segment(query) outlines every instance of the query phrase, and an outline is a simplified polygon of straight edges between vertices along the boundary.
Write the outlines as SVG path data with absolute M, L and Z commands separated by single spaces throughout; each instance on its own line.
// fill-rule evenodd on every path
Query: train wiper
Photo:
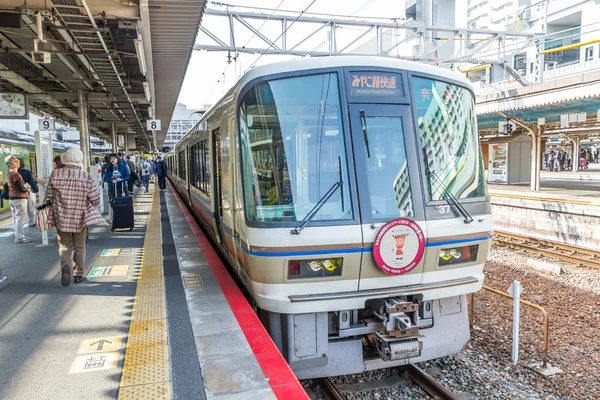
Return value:
M 445 199 L 447 203 L 453 206 L 461 215 L 464 219 L 464 223 L 468 224 L 469 223 L 473 222 L 473 218 L 467 211 L 459 202 L 446 186 L 443 190 L 440 196 Z M 432 171 L 429 171 L 428 164 L 428 157 L 425 149 L 423 149 L 424 158 L 426 165 L 426 169 L 427 173 L 432 175 L 436 181 L 440 188 L 443 187 L 443 183 L 439 177 Z
M 332 185 L 332 186 L 325 194 L 315 205 L 298 225 L 298 226 L 292 229 L 290 233 L 296 235 L 300 234 L 306 225 L 313 219 L 316 214 L 330 197 L 334 194 L 337 189 L 342 187 L 344 181 L 340 180 Z M 343 192 L 342 197 L 343 199 Z
M 453 194 L 445 188 L 440 196 L 443 196 L 447 202 L 455 207 L 464 219 L 464 223 L 468 224 L 469 223 L 473 222 L 473 218 L 467 211 L 459 202 Z M 437 181 L 441 184 L 440 180 L 438 179 L 436 175 L 432 172 Z
M 370 158 L 370 153 L 368 137 L 366 116 L 363 108 L 362 110 L 361 108 L 360 112 L 361 128 L 362 126 L 363 135 L 367 151 L 368 158 Z

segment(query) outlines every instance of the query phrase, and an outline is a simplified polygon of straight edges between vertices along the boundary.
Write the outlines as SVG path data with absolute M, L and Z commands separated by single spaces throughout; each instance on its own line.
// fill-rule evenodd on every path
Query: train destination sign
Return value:
M 351 96 L 373 96 L 396 97 L 403 97 L 404 95 L 402 80 L 402 75 L 393 73 L 373 72 L 352 72 L 348 75 L 350 76 Z
M 423 232 L 417 223 L 407 218 L 399 218 L 388 222 L 380 229 L 375 238 L 373 252 L 375 260 L 380 269 L 388 274 L 397 275 L 404 274 L 412 270 L 417 266 L 424 254 L 425 241 Z

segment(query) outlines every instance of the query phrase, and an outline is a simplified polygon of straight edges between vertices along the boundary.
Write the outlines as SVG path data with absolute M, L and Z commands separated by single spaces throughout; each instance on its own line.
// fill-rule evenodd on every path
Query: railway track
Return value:
M 416 365 L 410 364 L 399 368 L 411 378 L 414 383 L 420 387 L 434 399 L 445 400 L 458 400 L 460 398 L 446 388 L 439 382 Z M 320 387 L 321 391 L 327 400 L 346 400 L 346 398 L 331 378 L 322 378 L 313 380 Z
M 494 243 L 510 248 L 520 250 L 524 250 L 531 253 L 542 255 L 562 260 L 573 263 L 596 268 L 600 268 L 600 258 L 597 252 L 579 247 L 546 240 L 539 239 L 500 231 L 495 231 L 493 239 Z

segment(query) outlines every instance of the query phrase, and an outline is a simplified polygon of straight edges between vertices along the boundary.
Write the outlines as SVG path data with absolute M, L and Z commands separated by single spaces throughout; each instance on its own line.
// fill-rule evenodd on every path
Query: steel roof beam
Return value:
M 503 44 L 506 38 L 525 41 L 532 40 L 537 36 L 530 33 L 518 33 L 472 29 L 458 29 L 450 27 L 428 26 L 418 26 L 407 24 L 401 24 L 392 19 L 388 21 L 367 21 L 354 19 L 324 18 L 302 15 L 298 16 L 279 13 L 270 14 L 206 9 L 205 15 L 221 18 L 227 18 L 229 27 L 229 40 L 224 40 L 208 28 L 200 26 L 200 31 L 217 44 L 198 44 L 194 46 L 195 50 L 238 52 L 280 55 L 310 55 L 315 56 L 348 54 L 363 55 L 366 50 L 358 48 L 352 50 L 348 49 L 368 34 L 375 31 L 375 35 L 372 39 L 376 41 L 373 52 L 366 51 L 367 55 L 378 55 L 413 60 L 450 63 L 462 62 L 475 59 L 474 53 L 501 37 Z M 251 48 L 235 45 L 235 33 L 233 23 L 235 19 L 265 43 L 264 47 L 259 45 Z M 318 24 L 318 28 L 301 37 L 296 44 L 289 43 L 285 34 L 287 22 L 292 19 L 297 23 Z M 418 57 L 402 56 L 395 56 L 390 53 L 401 44 L 414 38 L 420 41 L 423 53 Z M 326 42 L 328 48 L 318 49 L 299 50 L 300 46 L 327 27 L 331 28 L 331 34 Z M 263 34 L 250 23 L 252 20 L 281 22 L 280 31 L 272 33 L 278 38 L 274 41 Z M 337 28 L 358 28 L 366 29 L 348 43 L 340 44 L 335 32 Z M 437 51 L 455 40 L 460 40 L 460 49 L 457 57 L 443 58 L 437 56 Z M 383 40 L 384 30 L 389 30 L 396 36 L 402 37 L 401 41 L 387 49 L 383 49 Z M 466 44 L 473 40 L 469 35 L 480 36 L 485 35 L 485 42 L 467 53 Z M 494 62 L 502 62 L 506 60 L 506 56 L 500 53 Z M 424 49 L 425 42 L 434 44 L 432 48 Z M 448 37 L 438 38 L 439 33 L 447 33 Z M 276 43 L 281 37 L 281 44 Z

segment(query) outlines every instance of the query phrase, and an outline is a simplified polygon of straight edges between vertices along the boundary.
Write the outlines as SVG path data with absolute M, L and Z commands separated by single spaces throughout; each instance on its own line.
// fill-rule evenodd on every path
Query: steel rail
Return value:
M 413 364 L 408 364 L 399 368 L 406 372 L 414 382 L 435 399 L 446 400 L 460 400 L 460 398 L 455 394 L 442 385 L 439 381 L 435 380 L 432 376 L 426 373 L 420 368 Z
M 598 257 L 598 253 L 592 250 L 570 245 L 506 232 L 501 232 L 495 231 L 493 241 L 503 246 L 515 249 L 522 249 L 535 254 L 543 255 L 577 264 L 596 268 L 600 268 L 600 257 Z
M 328 400 L 346 400 L 335 384 L 331 379 L 332 378 L 319 378 L 314 380 L 317 384 L 324 392 L 323 394 L 327 397 Z

